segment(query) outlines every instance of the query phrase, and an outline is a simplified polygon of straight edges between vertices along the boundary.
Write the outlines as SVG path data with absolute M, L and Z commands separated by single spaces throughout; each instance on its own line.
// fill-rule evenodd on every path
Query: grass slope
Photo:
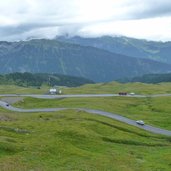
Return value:
M 4 109 L 0 108 L 0 171 L 26 171 L 30 170 L 39 171 L 111 171 L 170 171 L 171 163 L 171 138 L 150 133 L 145 131 L 105 117 L 89 114 L 81 111 L 73 110 L 69 110 L 57 112 L 45 113 L 19 113 L 7 111 Z M 127 117 L 134 119 L 143 119 L 145 122 L 171 130 L 171 117 L 170 113 L 171 109 L 171 97 L 145 98 L 109 97 L 111 98 L 80 98 L 58 99 L 48 100 L 42 99 L 26 98 L 20 102 L 16 102 L 15 106 L 26 108 L 63 107 L 84 107 L 112 112 L 120 113 Z M 135 92 L 140 94 L 147 93 L 145 94 L 170 93 L 170 84 L 149 85 L 140 83 L 128 84 L 110 83 L 106 84 L 86 85 L 79 88 L 66 88 L 62 91 L 67 94 L 88 93 L 116 93 L 120 91 Z M 5 93 L 14 93 L 25 94 L 30 93 L 43 94 L 48 91 L 48 87 L 44 87 L 40 89 L 30 88 L 23 88 L 15 86 L 0 86 L 0 94 Z
M 73 108 L 78 107 L 94 109 L 106 111 L 114 113 L 117 113 L 132 119 L 137 120 L 143 120 L 147 123 L 152 125 L 171 130 L 171 97 L 164 97 L 146 98 L 114 97 L 101 97 L 99 98 L 80 98 L 48 99 L 49 100 L 43 99 L 25 98 L 24 100 L 19 102 L 15 104 L 15 106 L 23 108 L 43 108 L 64 107 Z
M 125 92 L 134 92 L 137 94 L 156 94 L 171 93 L 171 83 L 166 83 L 152 84 L 138 83 L 140 82 L 134 83 L 125 83 L 111 82 L 109 83 L 105 83 L 91 84 L 87 84 L 79 87 L 73 88 L 64 89 L 63 92 L 66 94 L 87 94 L 91 93 L 93 94 L 112 93 Z
M 49 90 L 50 87 L 46 86 L 42 86 L 39 90 L 37 87 L 24 87 L 13 85 L 0 85 L 0 94 L 44 94 L 50 91 Z
M 156 94 L 171 93 L 171 83 L 150 84 L 140 83 L 125 83 L 112 82 L 108 83 L 88 84 L 82 85 L 84 86 L 70 88 L 64 87 L 60 89 L 62 89 L 64 94 L 94 94 L 113 93 L 117 93 L 121 91 L 130 92 L 134 92 L 137 94 Z M 48 92 L 50 87 L 46 86 L 41 86 L 40 89 L 37 89 L 37 87 L 24 87 L 12 85 L 0 85 L 0 94 L 12 94 L 10 93 L 17 94 L 29 94 L 27 93 L 33 94 L 31 93 L 38 94 L 44 94 Z
M 30 170 L 39 171 L 79 171 L 149 171 L 158 171 L 156 170 L 170 171 L 171 161 L 171 139 L 166 137 L 151 134 L 141 130 L 102 116 L 91 115 L 84 112 L 70 110 L 66 111 L 49 113 L 43 113 L 21 114 L 5 111 L 0 109 L 0 171 L 26 171 Z

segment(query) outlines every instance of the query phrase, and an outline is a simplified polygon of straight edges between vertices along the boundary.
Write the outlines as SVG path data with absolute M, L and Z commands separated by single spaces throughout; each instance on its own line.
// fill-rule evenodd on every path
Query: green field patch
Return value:
M 16 119 L 9 122 L 3 122 L 3 127 L 16 128 L 16 125 L 20 125 L 19 129 L 30 130 L 31 134 L 22 134 L 11 131 L 1 129 L 0 150 L 1 150 L 0 165 L 3 170 L 13 171 L 22 170 L 51 170 L 68 171 L 66 170 L 101 171 L 107 170 L 116 171 L 129 171 L 136 170 L 147 171 L 151 168 L 155 169 L 155 170 L 163 168 L 167 171 L 170 169 L 170 157 L 171 149 L 170 147 L 171 143 L 168 137 L 151 134 L 143 130 L 137 128 L 102 116 L 92 115 L 82 111 L 74 110 L 66 110 L 64 111 L 48 113 L 44 112 L 36 113 L 13 113 L 13 115 Z M 164 162 L 160 162 L 165 158 Z
M 88 84 L 79 87 L 71 88 L 64 88 L 62 89 L 64 94 L 100 94 L 113 93 L 117 94 L 120 92 L 125 92 L 129 93 L 133 92 L 136 94 L 147 94 L 145 95 L 152 94 L 162 94 L 171 93 L 171 88 L 170 90 L 171 84 L 171 83 L 164 83 L 154 84 L 136 83 L 127 83 L 109 82 L 111 83 L 106 83 Z
M 164 146 L 168 146 L 168 144 L 164 144 L 152 143 L 147 143 L 130 140 L 120 139 L 113 139 L 106 137 L 102 137 L 102 140 L 106 142 L 116 143 L 121 144 L 129 145 L 140 146 L 155 147 L 158 147 L 156 146 L 160 147 Z
M 60 87 L 61 91 L 62 89 L 63 94 L 94 94 L 113 93 L 126 92 L 130 93 L 133 92 L 136 94 L 147 94 L 145 95 L 152 94 L 165 94 L 170 93 L 171 95 L 171 88 L 170 90 L 171 84 L 171 83 L 161 83 L 155 84 L 135 83 L 125 83 L 112 82 L 108 83 L 104 83 L 90 84 L 86 84 L 82 86 L 78 87 L 68 88 L 70 87 Z M 31 86 L 25 87 L 13 85 L 0 85 L 0 94 L 47 94 L 49 91 L 50 87 L 46 85 L 43 85 L 39 87 L 35 87 Z M 8 89 L 8 93 L 7 91 Z
M 30 170 L 41 171 L 55 170 L 64 171 L 129 171 L 170 171 L 171 163 L 171 137 L 157 135 L 112 119 L 78 110 L 72 108 L 87 108 L 101 110 L 119 114 L 135 120 L 143 119 L 145 123 L 167 129 L 171 129 L 171 117 L 170 113 L 171 109 L 171 97 L 141 98 L 113 97 L 103 97 L 101 98 L 80 98 L 44 99 L 24 98 L 22 101 L 15 103 L 15 106 L 28 109 L 35 108 L 67 107 L 72 109 L 56 112 L 19 113 L 0 108 L 0 170 L 5 171 L 26 171 Z M 170 84 L 163 83 L 158 85 L 146 85 L 139 83 L 130 84 L 110 83 L 103 84 L 87 85 L 78 88 L 65 88 L 65 93 L 73 94 L 78 92 L 83 93 L 112 93 L 122 91 L 152 94 L 170 92 Z M 21 90 L 20 87 L 11 87 L 10 92 L 17 92 L 24 93 L 37 92 L 34 88 Z M 42 88 L 38 93 L 43 93 Z M 6 92 L 4 87 L 1 91 Z
M 4 130 L 5 131 L 17 133 L 21 134 L 32 133 L 30 131 L 23 129 L 16 128 L 4 126 L 0 126 L 0 130 Z
M 1 136 L 0 138 L 0 157 L 3 157 L 5 155 L 13 155 L 21 151 L 22 149 L 18 146 L 16 141 L 15 140 L 10 138 L 6 138 L 2 140 Z
M 95 98 L 97 97 L 89 98 L 76 98 L 54 99 L 40 99 L 32 98 L 28 97 L 30 98 L 25 98 L 24 100 L 17 103 L 14 105 L 17 107 L 29 109 L 34 108 L 58 108 L 56 107 L 64 108 L 62 107 L 71 108 L 84 108 L 95 109 L 109 112 L 119 114 L 134 120 L 143 120 L 148 124 L 160 127 L 162 128 L 171 129 L 171 97 L 152 97 L 154 98 L 149 97 L 145 98 L 123 97 L 103 97 Z

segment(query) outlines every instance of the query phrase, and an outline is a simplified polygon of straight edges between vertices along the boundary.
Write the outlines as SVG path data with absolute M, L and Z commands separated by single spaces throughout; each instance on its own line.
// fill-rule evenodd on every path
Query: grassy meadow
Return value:
M 21 101 L 14 104 L 17 107 L 30 109 L 31 108 L 54 108 L 56 107 L 81 108 L 97 109 L 105 111 L 119 114 L 135 120 L 143 120 L 148 124 L 171 130 L 171 97 L 161 97 L 149 98 L 151 97 L 145 98 L 123 97 L 102 97 L 94 98 L 96 97 L 86 98 L 74 98 L 52 99 L 40 99 L 32 98 L 28 97 Z
M 24 87 L 13 85 L 0 85 L 0 94 L 43 94 L 48 93 L 49 89 L 49 87 L 48 86 L 36 87 Z
M 68 88 L 63 88 L 63 89 L 64 94 L 95 94 L 116 93 L 116 94 L 119 92 L 129 92 L 127 93 L 133 92 L 137 94 L 147 94 L 145 95 L 152 94 L 163 94 L 167 93 L 171 94 L 171 83 L 164 83 L 154 84 L 136 83 L 127 83 L 109 82 L 111 83 L 106 83 L 88 84 L 84 85 L 80 87 Z
M 127 93 L 133 92 L 137 94 L 147 94 L 145 95 L 152 94 L 161 94 L 170 93 L 171 95 L 171 83 L 148 84 L 142 83 L 125 83 L 111 82 L 109 83 L 102 83 L 92 84 L 88 84 L 78 87 L 68 88 L 70 87 L 60 87 L 61 91 L 62 89 L 63 94 L 95 94 L 116 93 L 116 94 L 119 92 L 129 92 Z M 0 85 L 0 94 L 47 94 L 48 92 L 50 87 L 46 86 L 38 87 L 23 87 L 12 85 Z
M 170 171 L 171 165 L 171 137 L 162 136 L 154 134 L 112 119 L 101 116 L 86 113 L 86 112 L 71 109 L 59 112 L 23 113 L 13 112 L 0 108 L 0 171 Z M 83 98 L 43 99 L 28 98 L 28 97 L 12 105 L 23 108 L 69 107 L 68 108 L 82 107 L 102 110 L 119 114 L 135 120 L 142 119 L 147 123 L 152 125 L 171 130 L 171 97 L 140 98 L 124 97 Z M 116 93 L 120 91 L 134 92 L 138 94 L 148 94 L 171 93 L 171 84 L 166 83 L 153 85 L 149 85 L 140 83 L 127 84 L 123 84 L 115 83 L 103 84 L 87 85 L 76 88 L 63 88 L 64 94 L 107 93 Z M 0 86 L 0 94 L 11 94 L 9 93 L 24 94 L 31 93 L 42 94 L 48 90 L 48 86 L 40 89 L 32 88 L 24 88 L 11 86 L 8 92 L 6 92 L 6 87 Z
M 170 171 L 171 161 L 171 138 L 152 134 L 139 129 L 116 121 L 105 117 L 88 114 L 84 112 L 74 110 L 70 110 L 58 112 L 46 113 L 31 113 L 31 114 L 7 112 L 2 110 L 0 113 L 0 164 L 1 171 L 31 171 L 29 170 L 40 171 L 91 171 L 150 171 L 159 170 Z

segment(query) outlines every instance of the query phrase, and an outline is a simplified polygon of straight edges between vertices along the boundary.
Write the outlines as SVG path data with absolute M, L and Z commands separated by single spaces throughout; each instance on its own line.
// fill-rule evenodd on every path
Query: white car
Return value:
M 144 125 L 145 124 L 144 121 L 140 120 L 137 120 L 136 123 L 140 125 Z

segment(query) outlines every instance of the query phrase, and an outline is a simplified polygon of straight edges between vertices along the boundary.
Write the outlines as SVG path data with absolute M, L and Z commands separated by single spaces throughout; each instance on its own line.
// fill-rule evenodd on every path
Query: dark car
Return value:
M 127 92 L 119 92 L 118 94 L 121 96 L 126 96 L 127 94 Z

